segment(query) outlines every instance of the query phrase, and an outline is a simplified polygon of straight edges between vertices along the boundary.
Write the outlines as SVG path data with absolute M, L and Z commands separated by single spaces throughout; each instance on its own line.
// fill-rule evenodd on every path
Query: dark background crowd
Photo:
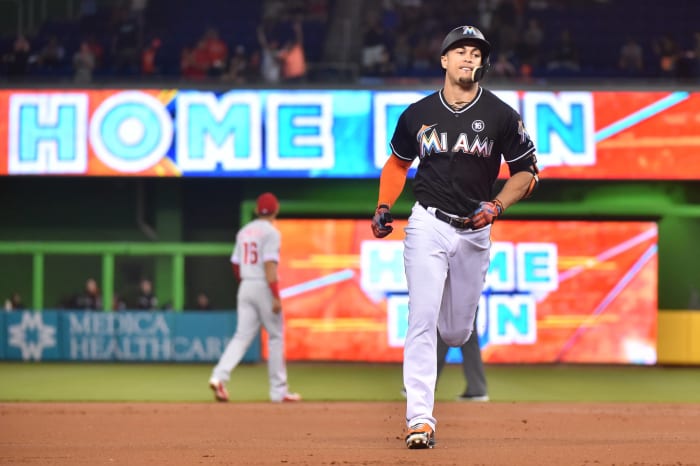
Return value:
M 142 278 L 136 287 L 131 287 L 124 292 L 113 297 L 112 309 L 116 311 L 141 311 L 172 310 L 171 302 L 160 303 L 154 292 L 153 282 L 148 278 Z M 61 309 L 91 311 L 101 311 L 105 309 L 102 299 L 102 292 L 96 279 L 89 277 L 86 281 L 82 290 L 68 294 L 57 304 L 56 308 Z M 209 297 L 205 292 L 199 291 L 192 303 L 188 303 L 187 310 L 197 310 L 206 311 L 214 309 Z M 4 302 L 3 310 L 8 311 L 22 311 L 26 309 L 21 294 L 15 290 Z
M 157 79 L 242 85 L 341 82 L 362 83 L 423 81 L 442 77 L 438 59 L 440 44 L 447 31 L 460 24 L 472 24 L 482 29 L 493 46 L 491 79 L 526 81 L 566 79 L 597 80 L 626 78 L 630 79 L 696 81 L 700 78 L 700 1 L 690 0 L 450 0 L 54 0 L 11 0 L 0 3 L 2 16 L 2 79 L 11 82 L 74 82 L 81 83 Z

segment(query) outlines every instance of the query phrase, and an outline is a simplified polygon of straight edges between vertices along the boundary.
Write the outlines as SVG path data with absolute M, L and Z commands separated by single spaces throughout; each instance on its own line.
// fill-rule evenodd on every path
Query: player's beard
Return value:
M 457 78 L 456 83 L 458 86 L 464 89 L 471 89 L 476 83 L 472 78 L 472 76 L 461 76 Z
M 469 87 L 474 84 L 474 82 L 471 77 L 461 76 L 460 76 L 457 81 L 460 86 L 465 87 Z

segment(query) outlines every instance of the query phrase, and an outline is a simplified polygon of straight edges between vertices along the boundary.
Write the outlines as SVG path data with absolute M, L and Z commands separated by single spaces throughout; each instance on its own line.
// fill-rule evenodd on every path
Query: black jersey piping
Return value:
M 480 98 L 483 92 L 483 88 L 479 87 L 478 92 L 475 98 L 467 105 L 459 111 L 455 111 L 444 99 L 443 94 L 444 88 L 439 91 L 438 94 L 441 102 L 446 109 L 453 113 L 458 114 L 463 113 L 469 109 L 474 105 L 475 105 Z
M 390 142 L 390 146 L 393 154 L 400 159 L 407 161 L 412 161 L 416 158 L 407 158 L 399 154 L 395 149 L 393 145 L 394 144 Z

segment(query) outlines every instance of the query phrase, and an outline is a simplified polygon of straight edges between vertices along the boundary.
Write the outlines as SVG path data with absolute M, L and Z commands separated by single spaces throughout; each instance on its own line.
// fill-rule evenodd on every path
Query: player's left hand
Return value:
M 371 226 L 373 234 L 377 238 L 382 238 L 387 236 L 393 231 L 393 227 L 388 224 L 394 221 L 390 211 L 389 206 L 383 204 L 383 205 L 378 206 L 373 217 Z
M 501 211 L 496 203 L 490 202 L 482 201 L 470 218 L 471 218 L 473 229 L 479 229 L 493 223 L 501 213 Z
M 281 301 L 279 298 L 273 297 L 273 304 L 272 309 L 273 313 L 278 314 L 281 312 L 282 308 Z

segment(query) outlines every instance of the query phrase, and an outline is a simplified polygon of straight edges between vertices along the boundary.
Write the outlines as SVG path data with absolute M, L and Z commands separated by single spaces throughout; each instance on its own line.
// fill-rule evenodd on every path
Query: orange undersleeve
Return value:
M 407 174 L 412 162 L 404 161 L 393 155 L 387 160 L 381 172 L 380 179 L 378 205 L 385 204 L 392 207 L 401 194 L 405 185 Z

